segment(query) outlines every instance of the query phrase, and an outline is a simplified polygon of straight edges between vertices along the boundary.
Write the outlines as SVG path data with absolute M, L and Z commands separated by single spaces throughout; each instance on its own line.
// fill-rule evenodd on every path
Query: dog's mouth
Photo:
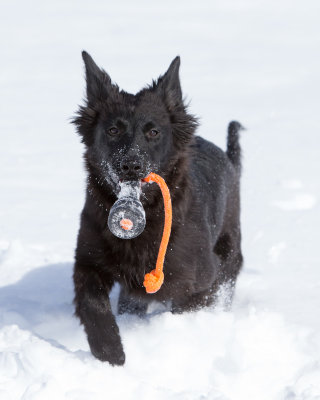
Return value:
M 139 182 L 140 186 L 141 187 L 142 187 L 148 183 L 144 181 L 144 177 L 143 179 L 137 180 L 129 180 L 119 179 L 119 184 L 122 184 L 124 182 L 131 182 L 136 183 L 134 182 Z
M 131 184 L 131 185 L 139 188 L 141 192 L 146 188 L 147 182 L 144 181 L 144 178 L 137 180 L 131 180 L 119 179 L 117 187 L 118 193 L 120 192 L 123 185 L 127 183 L 127 184 Z
M 116 188 L 114 192 L 118 198 L 125 197 L 136 198 L 141 202 L 144 207 L 152 204 L 156 202 L 159 197 L 159 188 L 156 182 L 151 181 L 147 182 L 144 179 L 150 174 L 148 173 L 145 178 L 132 180 L 122 178 L 118 179 L 118 183 L 116 184 Z

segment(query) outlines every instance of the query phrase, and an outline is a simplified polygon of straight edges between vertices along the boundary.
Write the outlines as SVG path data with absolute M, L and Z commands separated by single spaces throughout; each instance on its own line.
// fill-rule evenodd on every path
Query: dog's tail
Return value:
M 240 171 L 241 167 L 241 148 L 239 142 L 239 134 L 240 130 L 244 130 L 244 128 L 240 123 L 236 121 L 232 121 L 231 123 L 230 121 L 228 128 L 227 145 L 227 149 L 226 153 L 228 157 L 236 169 Z

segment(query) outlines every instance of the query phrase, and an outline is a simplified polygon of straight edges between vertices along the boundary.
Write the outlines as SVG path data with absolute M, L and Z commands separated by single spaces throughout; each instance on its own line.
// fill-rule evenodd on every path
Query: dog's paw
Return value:
M 112 365 L 116 365 L 120 366 L 125 364 L 125 354 L 121 342 L 120 337 L 118 340 L 110 342 L 101 338 L 97 339 L 88 337 L 91 352 L 99 360 L 104 362 L 108 362 Z

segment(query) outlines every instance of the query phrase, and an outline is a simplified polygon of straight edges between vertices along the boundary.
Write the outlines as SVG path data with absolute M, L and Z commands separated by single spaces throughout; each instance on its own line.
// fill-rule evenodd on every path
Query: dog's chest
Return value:
M 159 235 L 151 232 L 145 231 L 139 237 L 132 239 L 118 239 L 112 238 L 106 242 L 106 261 L 108 265 L 113 271 L 115 273 L 131 277 L 134 275 L 140 276 L 147 272 L 155 267 L 160 241 Z

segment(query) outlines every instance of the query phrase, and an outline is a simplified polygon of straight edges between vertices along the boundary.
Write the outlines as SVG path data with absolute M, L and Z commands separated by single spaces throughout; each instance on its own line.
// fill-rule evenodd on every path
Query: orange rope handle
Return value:
M 144 282 L 143 284 L 146 289 L 146 293 L 154 293 L 158 291 L 162 285 L 164 280 L 163 266 L 166 252 L 170 236 L 172 223 L 172 209 L 171 198 L 169 190 L 163 178 L 155 173 L 151 173 L 143 180 L 146 182 L 156 182 L 159 186 L 161 190 L 163 198 L 164 203 L 165 219 L 163 232 L 162 239 L 160 245 L 155 269 L 145 275 Z

